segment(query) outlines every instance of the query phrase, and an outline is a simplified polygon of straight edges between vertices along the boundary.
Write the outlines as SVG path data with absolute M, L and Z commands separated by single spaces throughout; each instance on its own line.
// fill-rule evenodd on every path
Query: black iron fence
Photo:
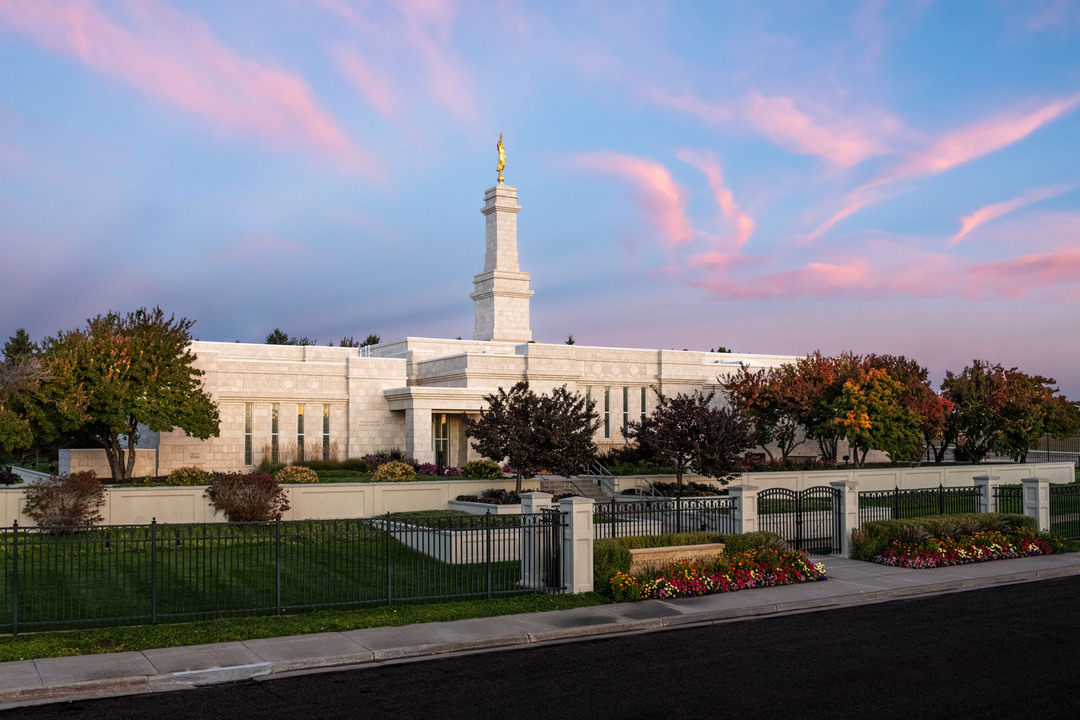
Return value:
M 735 533 L 735 515 L 736 499 L 731 497 L 691 498 L 656 498 L 630 501 L 614 501 L 595 504 L 593 510 L 594 538 L 643 536 L 680 532 L 704 531 L 722 533 Z
M 994 487 L 993 498 L 993 503 L 991 509 L 994 512 L 1012 514 L 1023 514 L 1023 488 L 1019 485 L 1000 485 Z
M 980 511 L 981 488 L 977 486 L 969 487 L 945 487 L 939 484 L 938 488 L 908 489 L 899 489 L 879 491 L 859 491 L 860 522 L 880 520 L 922 517 L 943 514 L 976 513 Z
M 106 526 L 75 529 L 11 526 L 0 531 L 0 633 L 241 615 L 284 613 L 305 610 L 562 591 L 558 552 L 565 520 L 559 511 L 525 515 L 449 517 L 423 516 L 254 523 Z
M 1049 489 L 1050 513 L 1050 531 L 1067 539 L 1080 540 L 1080 484 L 1070 484 L 1068 485 L 1051 485 Z
M 841 490 L 827 486 L 816 486 L 799 491 L 783 488 L 772 488 L 761 491 L 757 496 L 758 525 L 761 530 L 775 532 L 796 549 L 805 550 L 811 554 L 829 554 L 841 552 L 842 534 L 840 508 Z

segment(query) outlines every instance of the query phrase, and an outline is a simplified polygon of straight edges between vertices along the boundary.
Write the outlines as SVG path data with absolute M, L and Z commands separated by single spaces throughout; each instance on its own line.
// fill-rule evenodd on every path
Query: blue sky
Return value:
M 91 315 L 155 305 L 195 320 L 199 339 L 260 342 L 273 327 L 335 344 L 344 336 L 472 336 L 471 278 L 483 265 L 482 192 L 495 183 L 495 140 L 503 132 L 508 156 L 506 182 L 520 190 L 519 252 L 533 282 L 532 327 L 538 341 L 705 350 L 722 344 L 737 351 L 799 355 L 815 350 L 903 354 L 921 361 L 936 379 L 979 358 L 1053 377 L 1073 400 L 1080 395 L 1080 2 L 507 2 L 288 0 L 217 2 L 0 0 L 0 337 L 24 327 L 36 338 L 79 326 Z

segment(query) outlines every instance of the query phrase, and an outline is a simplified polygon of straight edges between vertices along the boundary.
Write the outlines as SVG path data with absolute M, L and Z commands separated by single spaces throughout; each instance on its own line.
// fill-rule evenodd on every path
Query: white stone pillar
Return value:
M 430 409 L 414 408 L 407 408 L 406 413 L 406 432 L 405 455 L 421 462 L 434 462 L 434 453 L 432 447 L 433 440 L 432 435 L 432 413 Z
M 565 519 L 563 542 L 561 550 L 562 580 L 567 592 L 572 593 L 592 592 L 593 588 L 593 547 L 594 543 L 593 522 L 593 512 L 594 500 L 576 496 L 565 498 L 559 501 L 559 507 Z
M 1001 484 L 1000 480 L 1000 476 L 992 475 L 973 476 L 974 485 L 980 489 L 980 495 L 979 508 L 978 512 L 983 513 L 997 512 L 998 510 L 994 505 L 994 495 L 998 486 Z
M 1023 479 L 1023 509 L 1026 516 L 1036 518 L 1037 526 L 1040 531 L 1050 531 L 1050 523 L 1049 490 L 1050 479 L 1033 477 Z
M 749 485 L 737 485 L 728 487 L 729 496 L 735 498 L 734 534 L 739 534 L 758 531 L 757 499 L 758 487 Z
M 520 541 L 521 549 L 521 577 L 520 584 L 525 587 L 536 588 L 542 586 L 546 569 L 550 566 L 551 554 L 555 550 L 549 538 L 543 536 L 549 531 L 531 518 L 523 522 Z M 521 512 L 523 516 L 539 515 L 542 511 L 553 507 L 551 493 L 529 492 L 521 494 Z M 559 537 L 553 533 L 551 537 Z
M 841 520 L 840 524 L 841 540 L 841 552 L 844 557 L 851 557 L 852 545 L 852 532 L 860 526 L 858 488 L 859 482 L 855 480 L 831 481 L 830 486 L 841 491 L 839 499 L 840 503 L 839 511 Z

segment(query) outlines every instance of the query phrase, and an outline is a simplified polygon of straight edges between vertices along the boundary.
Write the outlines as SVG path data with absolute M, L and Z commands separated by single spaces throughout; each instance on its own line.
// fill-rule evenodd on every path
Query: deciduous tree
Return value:
M 115 483 L 131 477 L 135 463 L 136 446 L 140 425 L 158 433 L 180 428 L 189 435 L 203 439 L 219 434 L 217 407 L 201 388 L 202 371 L 193 367 L 195 357 L 190 350 L 192 320 L 165 316 L 161 308 L 137 310 L 124 316 L 112 313 L 89 320 L 85 329 L 62 333 L 45 341 L 43 355 L 52 378 L 42 384 L 37 394 L 32 420 L 51 437 L 96 444 L 105 449 Z
M 834 403 L 836 417 L 833 423 L 839 434 L 848 440 L 857 467 L 863 467 L 868 450 L 886 451 L 893 462 L 907 462 L 918 457 L 920 436 L 918 415 L 901 403 L 903 386 L 889 375 L 885 369 L 871 368 L 859 372 L 859 377 L 845 382 L 841 396 Z
M 788 364 L 777 368 L 764 369 L 752 372 L 743 367 L 734 375 L 727 378 L 718 379 L 727 394 L 730 404 L 752 423 L 754 431 L 754 442 L 772 458 L 773 454 L 770 446 L 774 444 L 780 452 L 781 460 L 786 460 L 793 450 L 804 442 L 805 436 L 796 416 L 797 408 L 796 400 L 790 390 L 795 380 L 795 365 Z
M 683 475 L 688 471 L 716 479 L 725 484 L 741 471 L 741 456 L 754 445 L 752 425 L 736 410 L 711 406 L 715 393 L 686 395 L 681 393 L 671 398 L 657 391 L 657 405 L 651 413 L 639 422 L 632 421 L 628 424 L 627 437 L 636 442 L 645 455 L 656 462 L 675 467 L 678 492 L 682 493 Z
M 553 390 L 550 396 L 533 392 L 526 381 L 520 381 L 507 391 L 500 387 L 496 393 L 485 397 L 487 408 L 479 419 L 466 422 L 467 436 L 474 439 L 473 448 L 483 456 L 497 462 L 507 460 L 516 472 L 516 490 L 520 495 L 524 471 L 542 469 L 568 477 L 592 461 L 597 451 L 592 437 L 600 424 L 592 402 L 562 386 Z

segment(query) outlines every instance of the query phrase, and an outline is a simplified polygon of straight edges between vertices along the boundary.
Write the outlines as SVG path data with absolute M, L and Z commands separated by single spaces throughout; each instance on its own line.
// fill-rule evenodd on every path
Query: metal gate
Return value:
M 815 486 L 799 492 L 777 487 L 758 492 L 757 503 L 759 526 L 760 530 L 775 532 L 796 549 L 806 551 L 811 554 L 831 554 L 841 552 L 842 533 L 840 507 L 842 493 L 839 489 L 826 486 Z

